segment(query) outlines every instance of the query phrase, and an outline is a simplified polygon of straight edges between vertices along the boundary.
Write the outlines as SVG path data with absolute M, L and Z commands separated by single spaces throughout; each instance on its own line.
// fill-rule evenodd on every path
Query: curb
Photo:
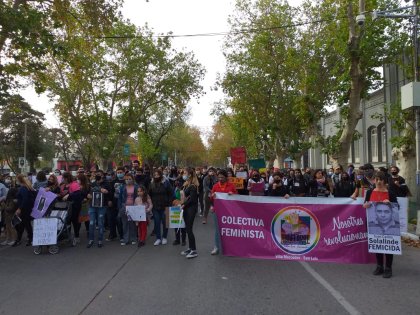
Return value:
M 420 238 L 420 237 L 414 234 L 406 232 L 401 232 L 401 236 L 404 237 L 408 238 L 412 240 L 419 240 Z

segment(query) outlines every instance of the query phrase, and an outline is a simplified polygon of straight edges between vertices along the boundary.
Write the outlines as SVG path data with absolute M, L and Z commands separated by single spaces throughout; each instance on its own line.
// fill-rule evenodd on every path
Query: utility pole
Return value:
M 27 172 L 27 158 L 26 160 L 27 152 L 27 121 L 24 121 L 24 169 L 23 167 L 24 172 Z

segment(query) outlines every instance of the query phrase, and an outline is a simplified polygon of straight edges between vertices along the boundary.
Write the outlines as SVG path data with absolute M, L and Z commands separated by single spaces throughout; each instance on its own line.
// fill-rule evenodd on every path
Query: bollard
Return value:
M 416 231 L 416 235 L 419 235 L 420 237 L 420 210 L 418 210 L 417 213 L 417 218 Z

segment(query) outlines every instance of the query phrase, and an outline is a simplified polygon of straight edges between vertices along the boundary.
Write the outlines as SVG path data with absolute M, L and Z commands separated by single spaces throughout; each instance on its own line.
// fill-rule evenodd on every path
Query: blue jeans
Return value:
M 215 248 L 219 249 L 220 254 L 222 252 L 220 236 L 218 222 L 217 216 L 215 212 L 213 214 L 214 219 L 215 237 Z
M 99 234 L 98 235 L 98 241 L 102 242 L 103 241 L 104 229 L 104 221 L 106 213 L 106 207 L 90 207 L 88 212 L 89 214 L 90 221 L 89 226 L 89 241 L 94 241 L 94 235 L 96 227 L 96 221 L 98 221 Z
M 155 228 L 156 238 L 157 239 L 167 238 L 168 230 L 167 226 L 166 228 L 165 210 L 152 210 L 153 214 Z M 161 225 L 163 225 L 163 235 L 161 235 Z

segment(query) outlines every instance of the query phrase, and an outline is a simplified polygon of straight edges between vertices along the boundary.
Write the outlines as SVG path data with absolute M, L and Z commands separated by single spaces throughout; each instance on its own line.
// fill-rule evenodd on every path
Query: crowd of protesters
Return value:
M 410 194 L 404 179 L 400 176 L 398 167 L 392 166 L 389 170 L 382 168 L 375 170 L 371 164 L 366 164 L 357 169 L 351 164 L 345 168 L 337 166 L 326 171 L 319 169 L 280 169 L 248 170 L 245 165 L 226 169 L 200 167 L 194 168 L 160 167 L 156 168 L 140 167 L 139 161 L 135 161 L 129 166 L 120 167 L 105 172 L 101 170 L 92 171 L 79 168 L 76 174 L 57 170 L 48 175 L 42 170 L 33 177 L 20 174 L 16 178 L 6 175 L 0 179 L 0 202 L 2 213 L 2 231 L 5 235 L 5 239 L 0 245 L 16 247 L 20 245 L 25 229 L 27 236 L 26 245 L 30 246 L 32 242 L 32 233 L 31 213 L 37 190 L 43 188 L 57 195 L 57 200 L 72 202 L 72 211 L 70 220 L 76 243 L 80 243 L 80 226 L 85 225 L 88 240 L 87 247 L 103 247 L 105 241 L 119 241 L 122 246 L 129 245 L 145 246 L 149 222 L 153 222 L 151 237 L 154 237 L 154 246 L 164 245 L 168 244 L 168 230 L 165 209 L 178 204 L 183 210 L 185 228 L 175 229 L 173 245 L 185 245 L 188 237 L 188 248 L 180 253 L 190 259 L 198 256 L 193 226 L 197 213 L 202 219 L 202 224 L 207 224 L 209 214 L 214 212 L 213 202 L 217 192 L 232 194 L 289 198 L 294 197 L 320 197 L 351 198 L 364 197 L 367 205 L 372 201 L 378 201 L 378 190 L 388 193 L 381 201 L 386 202 L 395 201 L 397 197 L 404 197 Z M 127 214 L 125 206 L 145 205 L 147 221 L 133 222 Z M 378 254 L 376 274 L 383 274 L 385 278 L 392 275 L 392 255 L 387 255 L 385 269 L 383 265 L 383 255 Z M 217 255 L 221 249 L 216 216 L 214 214 L 215 234 L 215 245 L 210 254 Z M 99 205 L 92 199 L 99 194 L 101 200 Z M 19 223 L 13 222 L 17 216 Z

